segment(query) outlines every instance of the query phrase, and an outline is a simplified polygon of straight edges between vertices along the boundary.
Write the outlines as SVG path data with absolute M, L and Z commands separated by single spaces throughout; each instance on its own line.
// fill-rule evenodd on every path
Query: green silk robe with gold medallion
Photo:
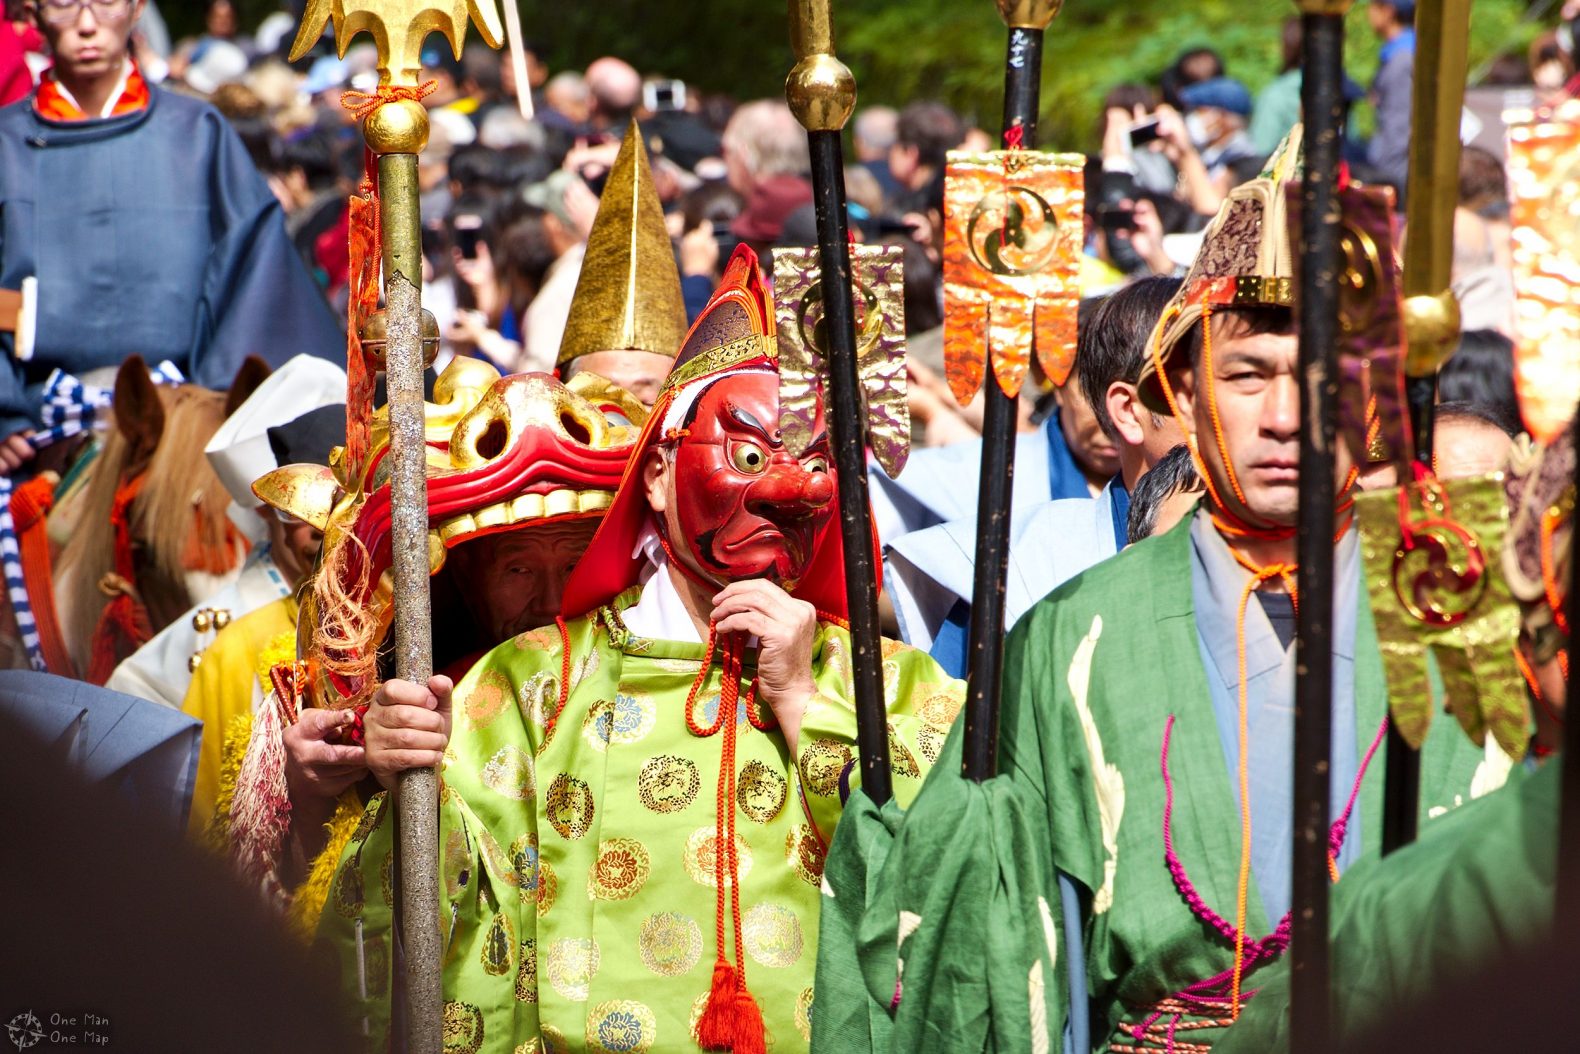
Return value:
M 699 738 L 688 729 L 684 707 L 704 654 L 701 645 L 639 638 L 625 629 L 618 615 L 640 595 L 633 589 L 596 613 L 568 622 L 571 691 L 550 732 L 545 725 L 558 700 L 563 644 L 555 626 L 525 633 L 495 648 L 457 686 L 441 794 L 441 930 L 444 940 L 445 1050 L 460 1052 L 574 1051 L 625 1052 L 697 1050 L 693 1029 L 709 990 L 715 954 L 715 806 L 724 737 Z M 748 724 L 744 703 L 738 706 L 736 824 L 746 980 L 764 1014 L 770 1051 L 795 1051 L 808 1045 L 822 861 L 841 812 L 840 783 L 856 754 L 848 632 L 823 622 L 813 644 L 816 693 L 803 722 L 795 759 L 777 730 L 764 733 Z M 334 948 L 347 986 L 378 1050 L 388 1032 L 394 824 L 381 794 L 343 853 L 318 934 Z M 896 799 L 907 804 L 940 751 L 965 690 L 919 651 L 885 641 L 883 666 Z M 702 726 L 717 715 L 721 672 L 716 661 L 696 701 Z M 726 897 L 726 954 L 735 957 Z

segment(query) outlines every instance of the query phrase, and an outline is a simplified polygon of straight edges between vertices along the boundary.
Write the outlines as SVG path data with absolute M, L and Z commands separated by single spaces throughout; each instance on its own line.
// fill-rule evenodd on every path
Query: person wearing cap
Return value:
M 1207 174 L 1221 195 L 1226 195 L 1234 180 L 1233 166 L 1238 162 L 1258 155 L 1247 129 L 1252 111 L 1252 98 L 1247 88 L 1239 81 L 1228 77 L 1219 77 L 1182 87 L 1179 94 L 1183 107 L 1185 128 Z
M 687 329 L 687 321 L 680 279 L 639 125 L 631 120 L 607 178 L 588 240 L 555 363 L 563 380 L 582 372 L 594 373 L 627 390 L 648 407 L 654 404 Z M 533 314 L 528 310 L 529 333 Z
M 1378 179 L 1395 187 L 1399 195 L 1399 208 L 1403 208 L 1409 166 L 1415 42 L 1414 21 L 1415 0 L 1372 0 L 1367 6 L 1368 23 L 1381 43 L 1378 58 L 1379 64 L 1371 86 L 1371 97 L 1375 112 L 1375 130 L 1367 149 L 1366 160 Z
M 299 576 L 296 559 L 283 541 L 277 522 L 251 493 L 251 480 L 275 467 L 277 454 L 271 447 L 270 429 L 289 425 L 303 410 L 344 403 L 346 376 L 337 365 L 307 356 L 297 356 L 272 374 L 223 424 L 205 448 L 206 457 L 232 497 L 231 518 L 253 544 L 238 578 L 218 594 L 203 599 L 118 665 L 105 686 L 179 708 L 201 655 L 216 633 L 232 620 L 289 593 Z M 318 443 L 312 456 L 322 463 L 327 458 L 329 446 Z M 305 430 L 306 418 L 301 419 L 297 430 Z
M 226 387 L 246 354 L 257 352 L 273 366 L 300 352 L 334 360 L 344 353 L 344 333 L 286 235 L 281 207 L 252 163 L 240 138 L 220 114 L 206 103 L 150 87 L 128 54 L 128 40 L 144 0 L 38 0 L 29 8 L 54 57 L 54 65 L 30 98 L 0 110 L 0 290 L 15 290 L 0 320 L 0 471 L 13 472 L 33 456 L 25 435 L 39 424 L 41 385 L 55 368 L 81 375 L 139 354 L 148 362 L 172 361 L 196 384 Z
M 1110 457 L 1117 469 L 1097 496 L 1063 498 L 1018 509 L 1012 516 L 1004 624 L 1011 626 L 1035 602 L 1072 576 L 1115 554 L 1127 544 L 1130 488 L 1183 437 L 1173 420 L 1143 410 L 1136 398 L 1136 382 L 1146 356 L 1148 339 L 1160 313 L 1178 287 L 1178 279 L 1153 276 L 1099 300 L 1086 300 L 1080 313 L 1074 375 L 1062 390 L 1065 411 L 1089 416 L 1115 452 Z M 904 640 L 927 651 L 951 674 L 964 677 L 975 564 L 976 517 L 972 515 L 903 535 L 887 546 L 884 569 L 886 590 Z
M 1266 965 L 1283 953 L 1290 902 L 1296 552 L 1300 403 L 1286 193 L 1298 167 L 1298 128 L 1259 177 L 1235 189 L 1208 229 L 1194 265 L 1154 327 L 1138 384 L 1140 398 L 1153 412 L 1174 417 L 1186 435 L 1207 495 L 1181 523 L 1074 577 L 1031 608 L 1008 634 L 996 766 L 1026 798 L 1050 878 L 1038 893 L 1054 909 L 1044 919 L 1069 974 L 1045 987 L 1047 1021 L 1076 1032 L 1074 1050 L 1163 1048 L 1180 1037 L 1205 1050 L 1232 1021 Z M 1377 751 L 1385 735 L 1388 701 L 1377 637 L 1363 583 L 1358 533 L 1352 521 L 1353 468 L 1343 444 L 1335 447 L 1338 492 L 1329 525 L 1334 537 L 1332 812 L 1332 870 L 1337 876 L 1380 848 L 1383 766 Z M 1482 754 L 1451 722 L 1436 722 L 1421 754 L 1421 815 L 1467 798 Z M 930 778 L 960 779 L 953 739 Z
M 440 676 L 423 685 L 387 680 L 366 715 L 366 763 L 391 788 L 400 769 L 444 762 L 440 841 L 447 846 L 442 916 L 453 921 L 444 977 L 447 1028 L 471 1050 L 508 1053 L 519 1049 L 734 1050 L 737 1054 L 806 1048 L 823 858 L 858 772 L 840 539 L 826 425 L 816 410 L 805 450 L 792 454 L 779 428 L 779 382 L 772 302 L 753 251 L 742 245 L 683 345 L 604 520 L 566 586 L 560 620 L 500 644 L 454 688 Z M 351 908 L 324 911 L 318 934 L 336 949 L 349 984 L 357 1012 L 371 1018 L 376 1043 L 388 1024 L 388 956 L 370 973 L 365 948 L 388 946 L 391 908 L 378 877 L 394 832 L 381 799 L 376 818 L 346 844 L 332 890 L 361 891 Z M 963 687 L 916 650 L 885 641 L 882 650 L 896 800 L 907 804 L 962 702 Z

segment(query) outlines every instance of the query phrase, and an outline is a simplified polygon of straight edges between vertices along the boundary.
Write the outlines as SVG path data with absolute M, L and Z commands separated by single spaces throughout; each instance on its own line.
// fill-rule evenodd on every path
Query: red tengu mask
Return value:
M 833 513 L 835 486 L 829 463 L 828 439 L 819 407 L 813 440 L 799 459 L 787 452 L 779 426 L 778 376 L 765 370 L 728 375 L 709 386 L 696 402 L 665 454 L 670 466 L 663 529 L 670 548 L 693 572 L 718 584 L 763 577 L 791 590 L 804 574 Z

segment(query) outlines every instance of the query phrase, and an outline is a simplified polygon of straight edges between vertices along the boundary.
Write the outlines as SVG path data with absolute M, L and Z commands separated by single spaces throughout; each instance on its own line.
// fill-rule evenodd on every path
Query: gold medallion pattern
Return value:
M 787 780 L 783 775 L 772 770 L 761 761 L 754 760 L 747 763 L 738 775 L 736 799 L 741 811 L 753 821 L 766 824 L 780 813 L 787 794 Z
M 963 703 L 963 695 L 957 691 L 941 690 L 929 695 L 917 708 L 917 714 L 927 723 L 947 729 L 957 718 Z
M 384 803 L 386 799 L 384 794 L 380 793 L 372 798 L 368 803 L 351 838 L 352 842 L 361 843 L 375 828 L 382 815 Z
M 462 711 L 466 718 L 474 727 L 483 728 L 492 723 L 503 710 L 508 700 L 512 698 L 513 692 L 507 675 L 499 669 L 489 667 L 480 674 L 462 705 Z
M 515 949 L 515 938 L 514 929 L 509 917 L 502 911 L 495 913 L 484 939 L 481 960 L 485 972 L 492 976 L 503 976 L 510 972 L 514 964 L 512 956 Z
M 559 679 L 552 674 L 540 671 L 524 679 L 517 692 L 517 704 L 524 721 L 541 729 L 547 722 L 547 716 L 558 703 Z
M 716 859 L 717 840 L 714 827 L 698 828 L 687 840 L 683 855 L 684 866 L 693 880 L 710 888 L 717 888 Z M 737 833 L 735 840 L 739 876 L 743 880 L 752 868 L 751 852 L 744 839 Z M 729 884 L 729 868 L 725 867 L 725 885 Z
M 677 976 L 691 970 L 699 961 L 703 947 L 701 930 L 696 921 L 690 917 L 676 912 L 662 912 L 650 915 L 641 923 L 639 935 L 639 953 L 644 965 L 654 973 L 664 976 Z
M 903 743 L 894 725 L 891 722 L 888 726 L 888 734 L 891 771 L 897 776 L 913 778 L 919 778 L 921 773 L 913 754 Z
M 819 796 L 828 797 L 837 793 L 841 774 L 853 758 L 848 745 L 829 739 L 817 739 L 803 750 L 800 765 L 803 782 L 807 789 Z
M 557 627 L 549 626 L 536 628 L 514 636 L 512 643 L 520 650 L 545 651 L 551 651 L 560 647 L 561 642 Z
M 551 941 L 542 969 L 553 988 L 561 997 L 574 1002 L 585 1002 L 588 998 L 591 982 L 598 971 L 600 963 L 600 950 L 597 941 L 589 938 L 567 938 Z
M 443 875 L 447 894 L 452 900 L 459 896 L 463 887 L 462 875 L 468 872 L 471 865 L 465 833 L 460 830 L 452 830 L 446 836 L 442 854 Z
M 644 1054 L 651 1049 L 656 1039 L 657 1026 L 653 1012 L 645 1004 L 630 1000 L 613 1000 L 594 1005 L 588 1012 L 586 1031 L 587 1050 L 600 1054 Z
M 548 792 L 545 809 L 549 822 L 561 836 L 568 840 L 576 840 L 587 834 L 592 824 L 595 808 L 591 790 L 585 782 L 563 773 L 554 778 Z
M 645 846 L 637 840 L 628 838 L 618 838 L 600 842 L 598 856 L 590 871 L 588 882 L 588 899 L 615 901 L 628 899 L 638 893 L 648 878 L 650 867 L 649 855 Z
M 495 878 L 508 884 L 514 876 L 514 865 L 493 835 L 485 828 L 480 828 L 477 837 L 484 858 L 491 872 Z
M 645 693 L 619 692 L 612 701 L 599 701 L 591 707 L 583 726 L 583 736 L 594 749 L 602 751 L 612 744 L 620 745 L 638 742 L 651 731 L 656 720 L 656 709 L 651 699 Z
M 540 860 L 536 911 L 539 918 L 545 916 L 551 909 L 556 901 L 558 890 L 557 877 L 551 864 L 546 860 Z
M 544 1049 L 549 1054 L 568 1054 L 569 1046 L 562 1033 L 555 1027 L 548 1025 L 540 1025 L 541 1037 Z
M 364 906 L 364 889 L 360 853 L 348 859 L 342 866 L 334 888 L 334 905 L 337 912 L 345 918 L 354 918 L 362 913 Z
M 746 950 L 753 960 L 766 967 L 783 968 L 793 965 L 800 959 L 803 949 L 803 937 L 799 921 L 792 909 L 776 904 L 758 904 L 747 912 L 743 920 L 743 934 Z
M 799 877 L 815 888 L 820 888 L 826 857 L 827 848 L 808 824 L 796 824 L 786 837 L 786 860 Z
M 683 810 L 694 801 L 700 788 L 700 777 L 695 763 L 688 759 L 672 755 L 659 755 L 650 759 L 643 765 L 638 778 L 638 796 L 643 805 L 654 812 L 668 813 Z
M 518 888 L 522 903 L 531 903 L 538 897 L 540 855 L 536 835 L 529 833 L 519 836 L 511 845 L 507 854 L 511 865 L 507 883 Z
M 387 995 L 390 967 L 387 947 L 383 937 L 375 935 L 367 938 L 364 945 L 365 968 L 369 995 L 374 999 L 382 999 Z
M 392 849 L 385 853 L 379 867 L 380 889 L 385 906 L 395 907 L 393 871 L 394 867 L 394 850 Z
M 928 725 L 924 724 L 918 727 L 916 734 L 917 744 L 923 756 L 929 765 L 936 763 L 947 738 L 947 732 Z
M 534 1004 L 538 1002 L 538 985 L 536 941 L 534 937 L 521 941 L 519 965 L 516 979 L 515 992 L 516 999 L 521 1002 Z
M 448 1054 L 474 1054 L 481 1049 L 484 1037 L 484 1021 L 482 1013 L 475 1005 L 457 1001 L 446 1001 L 443 1008 L 442 1027 L 443 1050 Z
M 813 1000 L 813 988 L 809 986 L 799 993 L 795 1004 L 794 1017 L 796 1028 L 802 1037 L 803 1041 L 810 1043 L 811 1033 L 811 1012 Z
M 508 744 L 499 749 L 482 768 L 480 778 L 483 785 L 506 798 L 521 801 L 530 799 L 535 794 L 535 784 L 533 760 L 520 746 Z

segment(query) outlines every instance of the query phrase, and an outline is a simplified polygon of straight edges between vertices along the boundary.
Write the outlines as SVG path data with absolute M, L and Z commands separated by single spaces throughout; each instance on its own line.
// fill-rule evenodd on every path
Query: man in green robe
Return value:
M 1027 612 L 1007 640 L 997 768 L 1036 842 L 1041 888 L 1016 893 L 1023 917 L 986 920 L 1012 941 L 1031 931 L 1027 962 L 984 978 L 917 964 L 908 947 L 948 957 L 952 946 L 928 929 L 951 926 L 952 905 L 936 912 L 920 887 L 900 895 L 891 921 L 906 982 L 895 1012 L 902 1027 L 911 1001 L 936 1008 L 989 997 L 1030 1005 L 1033 1052 L 1065 1040 L 1075 1051 L 1205 1050 L 1256 986 L 1256 969 L 1279 957 L 1288 939 L 1292 797 L 1295 566 L 1300 415 L 1284 184 L 1294 176 L 1297 149 L 1291 143 L 1259 178 L 1234 190 L 1208 231 L 1194 267 L 1155 330 L 1153 360 L 1141 376 L 1142 395 L 1185 427 L 1208 493 L 1201 506 L 1174 529 L 1127 549 L 1063 585 Z M 1333 632 L 1332 869 L 1337 874 L 1379 846 L 1387 697 L 1349 509 L 1350 465 L 1342 448 L 1335 450 L 1342 489 L 1332 523 L 1337 574 Z M 1480 753 L 1452 729 L 1426 744 L 1421 801 L 1423 812 L 1466 798 Z M 923 815 L 931 795 L 952 796 L 963 732 L 957 729 L 910 815 Z M 921 865 L 904 830 L 878 884 L 906 886 Z M 880 971 L 868 970 L 868 991 L 883 1002 L 894 989 Z M 923 1030 L 939 1038 L 928 1049 L 950 1049 L 951 1034 Z M 912 991 L 915 976 L 929 976 L 929 991 Z M 978 1026 L 958 1011 L 963 1033 Z
M 822 861 L 854 779 L 855 719 L 839 534 L 829 529 L 836 495 L 820 416 L 806 451 L 792 456 L 780 435 L 772 304 L 752 252 L 742 249 L 682 348 L 611 508 L 566 587 L 562 620 L 500 644 L 454 688 L 440 676 L 424 687 L 392 680 L 382 687 L 365 719 L 367 765 L 388 789 L 403 768 L 441 764 L 445 1049 L 456 1051 L 644 1051 L 804 1049 L 808 1041 Z M 378 798 L 344 852 L 321 925 L 375 1037 L 388 1030 L 394 828 Z M 907 802 L 945 739 L 964 690 L 921 652 L 886 642 L 882 654 L 896 797 Z

